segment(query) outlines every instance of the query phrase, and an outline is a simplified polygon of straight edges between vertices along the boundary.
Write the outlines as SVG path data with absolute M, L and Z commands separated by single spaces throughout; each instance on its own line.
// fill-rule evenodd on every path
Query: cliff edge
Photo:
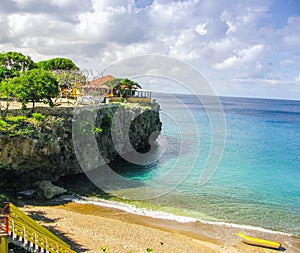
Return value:
M 34 124 L 29 119 L 24 123 L 17 123 L 21 126 L 21 130 L 16 128 L 15 132 L 0 130 L 0 190 L 20 191 L 33 185 L 36 181 L 43 180 L 48 180 L 53 182 L 64 176 L 82 173 L 82 169 L 78 160 L 78 144 L 82 143 L 82 149 L 86 148 L 84 135 L 93 136 L 96 141 L 99 152 L 106 163 L 113 162 L 121 153 L 127 153 L 126 146 L 122 147 L 122 143 L 116 147 L 114 139 L 122 140 L 127 134 L 132 147 L 135 151 L 143 153 L 148 151 L 152 146 L 151 142 L 155 142 L 161 130 L 161 124 L 159 116 L 159 105 L 156 103 L 148 103 L 146 104 L 107 104 L 99 106 L 88 106 L 76 108 L 48 108 L 44 107 L 36 108 L 36 111 L 46 117 Z M 10 116 L 19 115 L 19 110 L 11 110 Z M 128 131 L 124 133 L 125 123 L 130 118 Z M 77 148 L 73 145 L 77 142 Z

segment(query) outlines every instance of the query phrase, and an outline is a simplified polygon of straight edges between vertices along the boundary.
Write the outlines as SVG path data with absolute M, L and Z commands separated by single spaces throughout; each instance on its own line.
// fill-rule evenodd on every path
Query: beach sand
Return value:
M 285 249 L 285 252 L 299 253 L 300 243 L 299 238 L 276 234 L 268 234 L 261 232 L 209 224 L 204 224 L 200 222 L 184 223 L 180 223 L 175 221 L 158 219 L 128 213 L 120 210 L 98 206 L 91 204 L 81 204 L 73 202 L 65 204 L 50 206 L 32 206 L 27 205 L 21 208 L 25 212 L 58 235 L 64 240 L 71 244 L 73 249 L 77 252 L 87 252 L 94 253 L 103 252 L 100 247 L 108 247 L 110 253 L 130 253 L 147 252 L 147 248 L 152 249 L 154 253 L 204 253 L 215 252 L 234 253 L 239 252 L 248 253 L 266 253 L 279 252 L 275 250 L 257 247 L 244 244 L 235 234 L 239 231 L 243 231 L 254 236 L 260 236 L 264 235 L 265 239 L 280 241 Z

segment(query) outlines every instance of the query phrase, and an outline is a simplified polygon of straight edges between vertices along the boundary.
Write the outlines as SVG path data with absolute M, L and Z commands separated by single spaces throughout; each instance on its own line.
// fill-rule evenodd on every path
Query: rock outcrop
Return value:
M 38 184 L 38 188 L 35 191 L 33 195 L 34 198 L 38 200 L 49 200 L 54 198 L 67 192 L 67 190 L 61 187 L 53 185 L 50 181 L 47 181 L 43 180 Z
M 59 177 L 83 172 L 78 161 L 78 153 L 81 153 L 80 144 L 84 152 L 89 144 L 85 137 L 88 139 L 92 137 L 96 141 L 99 152 L 106 163 L 112 162 L 115 159 L 122 153 L 130 152 L 127 145 L 123 145 L 122 139 L 125 143 L 127 139 L 129 139 L 133 149 L 139 152 L 144 152 L 150 149 L 153 143 L 161 131 L 161 124 L 159 116 L 159 105 L 155 103 L 144 105 L 111 104 L 91 107 L 65 108 L 36 108 L 39 112 L 51 118 L 45 123 L 37 127 L 31 135 L 22 135 L 10 136 L 5 134 L 4 132 L 0 133 L 0 190 L 9 188 L 16 191 L 29 188 L 38 180 L 45 180 L 56 181 Z M 11 114 L 18 114 L 18 111 L 12 111 Z M 115 139 L 117 139 L 117 145 Z

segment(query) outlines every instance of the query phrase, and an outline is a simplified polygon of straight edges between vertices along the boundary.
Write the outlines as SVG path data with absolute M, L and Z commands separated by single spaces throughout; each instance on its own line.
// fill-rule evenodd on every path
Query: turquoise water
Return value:
M 275 100 L 240 98 L 220 98 L 224 112 L 220 111 L 216 103 L 212 100 L 208 107 L 204 108 L 200 101 L 192 95 L 181 95 L 171 96 L 156 94 L 155 97 L 161 105 L 161 120 L 163 124 L 162 138 L 158 140 L 162 147 L 158 152 L 158 158 L 154 163 L 144 166 L 125 163 L 119 168 L 119 173 L 128 178 L 140 181 L 142 186 L 128 189 L 116 189 L 115 194 L 119 196 L 127 196 L 131 199 L 143 190 L 153 191 L 153 198 L 147 198 L 140 200 L 125 202 L 150 210 L 161 211 L 176 215 L 181 215 L 201 220 L 230 223 L 251 226 L 300 235 L 300 101 Z M 204 185 L 199 183 L 199 178 L 205 167 L 212 146 L 217 146 L 216 153 L 223 149 L 222 132 L 226 135 L 224 151 L 216 169 L 209 181 Z M 213 117 L 219 119 L 225 116 L 226 128 L 221 125 L 213 140 L 212 135 L 211 116 L 208 111 L 213 112 Z

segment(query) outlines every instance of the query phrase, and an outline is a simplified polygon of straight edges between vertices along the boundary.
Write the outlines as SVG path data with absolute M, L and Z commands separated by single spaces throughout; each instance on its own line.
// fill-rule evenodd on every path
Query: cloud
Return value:
M 240 50 L 237 52 L 232 56 L 224 60 L 224 61 L 220 63 L 215 63 L 214 68 L 218 70 L 225 69 L 229 69 L 238 67 L 242 67 L 242 65 L 256 61 L 259 57 L 264 48 L 263 45 L 254 45 L 250 47 L 249 48 Z
M 286 47 L 293 49 L 294 48 L 299 49 L 300 33 L 300 16 L 298 17 L 289 17 L 288 21 L 288 25 L 282 30 L 284 37 L 283 41 L 284 41 Z
M 73 23 L 78 23 L 78 14 L 88 11 L 93 11 L 92 1 L 88 0 L 84 1 L 76 0 L 52 0 L 50 1 L 46 0 L 42 0 L 38 3 L 34 0 L 14 0 L 13 2 L 17 12 L 25 13 L 30 14 L 41 14 L 53 17 L 62 21 Z
M 194 0 L 179 1 L 171 0 L 149 0 L 145 1 L 135 0 L 41 0 L 38 5 L 35 0 L 0 0 L 0 51 L 19 51 L 31 55 L 34 60 L 41 60 L 60 56 L 73 59 L 81 68 L 93 68 L 95 72 L 101 70 L 111 63 L 126 57 L 132 57 L 145 54 L 155 54 L 169 56 L 185 61 L 191 64 L 212 80 L 216 88 L 224 92 L 224 87 L 234 79 L 248 78 L 254 81 L 257 87 L 264 84 L 257 79 L 266 80 L 292 80 L 298 73 L 300 67 L 299 52 L 300 16 L 289 16 L 283 26 L 276 26 L 276 17 L 272 16 L 272 0 L 261 1 L 257 0 L 228 1 Z
M 204 35 L 207 33 L 206 26 L 206 24 L 205 23 L 201 23 L 197 25 L 195 29 L 196 32 L 203 36 Z
M 295 77 L 295 81 L 296 83 L 300 83 L 300 74 Z

